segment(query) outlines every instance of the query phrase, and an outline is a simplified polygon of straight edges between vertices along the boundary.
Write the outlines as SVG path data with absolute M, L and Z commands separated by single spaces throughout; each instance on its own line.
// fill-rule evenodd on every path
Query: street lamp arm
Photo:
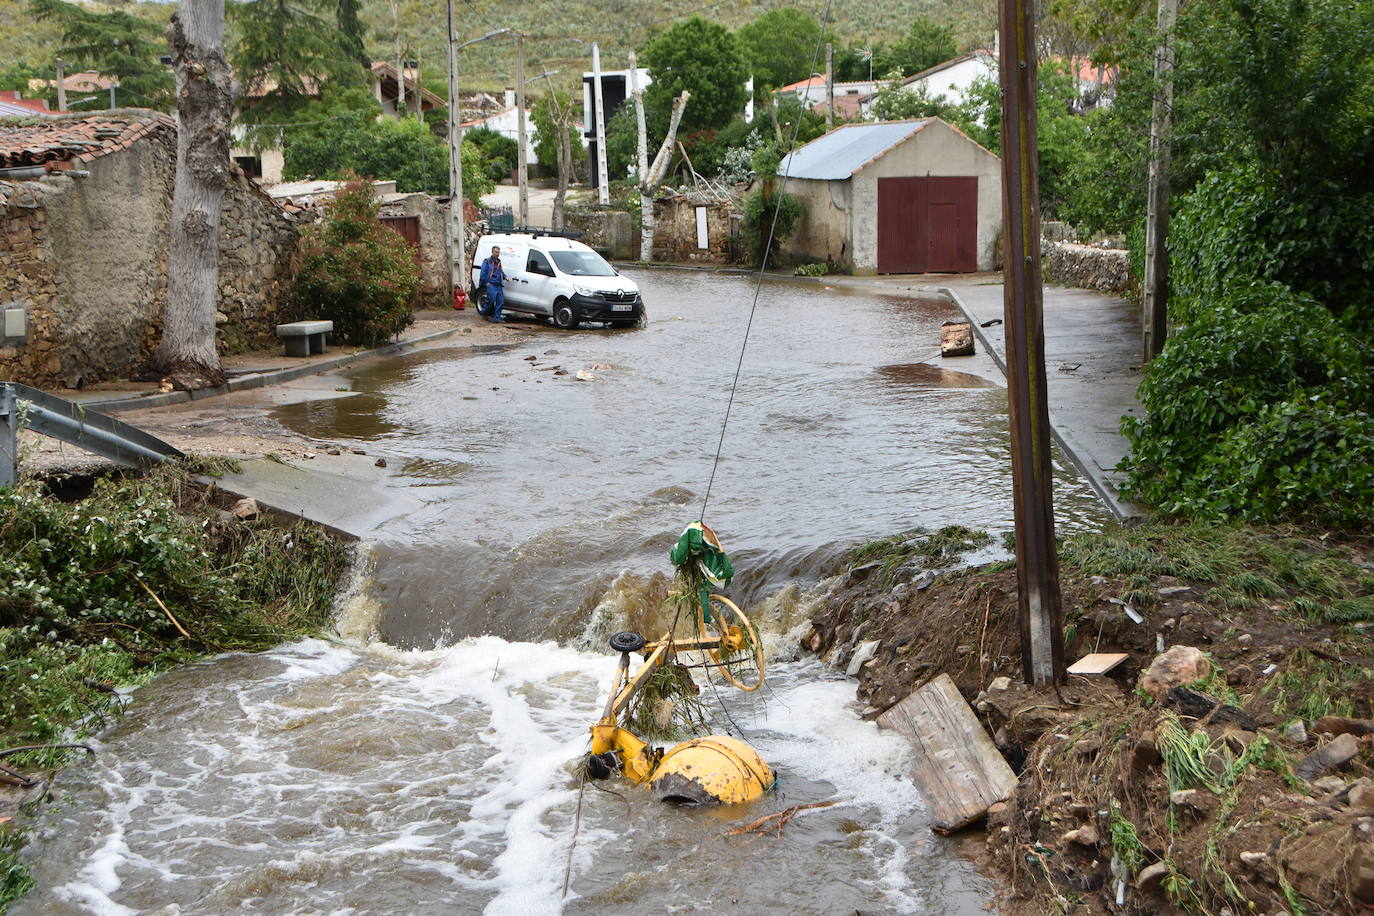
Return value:
M 507 34 L 511 34 L 515 30 L 508 28 L 504 28 L 495 30 L 477 38 L 471 39 L 456 46 L 455 50 L 461 50 L 467 46 Z

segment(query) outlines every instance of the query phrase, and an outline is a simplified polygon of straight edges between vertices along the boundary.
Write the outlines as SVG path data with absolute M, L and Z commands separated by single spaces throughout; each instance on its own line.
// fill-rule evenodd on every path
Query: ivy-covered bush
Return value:
M 336 195 L 324 220 L 303 234 L 296 257 L 292 297 L 294 309 L 304 318 L 332 320 L 334 338 L 356 346 L 375 346 L 390 340 L 414 322 L 412 303 L 420 288 L 420 274 L 411 247 L 395 232 L 378 221 L 378 206 L 368 182 L 354 177 Z
M 1367 527 L 1374 516 L 1374 366 L 1362 344 L 1325 307 L 1274 282 L 1237 289 L 1210 306 L 1194 305 L 1190 318 L 1151 364 L 1139 392 L 1146 416 L 1125 418 L 1122 428 L 1132 445 L 1126 494 L 1171 515 L 1231 515 L 1255 521 L 1297 521 L 1341 528 Z
M 1207 174 L 1195 190 L 1181 200 L 1170 230 L 1171 318 L 1184 324 L 1239 284 L 1274 281 L 1324 303 L 1350 332 L 1374 336 L 1374 200 L 1374 193 L 1355 194 L 1336 186 L 1285 189 L 1277 176 L 1249 163 Z
M 772 266 L 776 264 L 780 242 L 794 233 L 804 213 L 804 205 L 796 196 L 780 191 L 774 191 L 770 196 L 764 186 L 751 192 L 746 196 L 742 210 L 741 229 L 750 261 L 754 266 Z M 764 263 L 765 253 L 769 263 Z

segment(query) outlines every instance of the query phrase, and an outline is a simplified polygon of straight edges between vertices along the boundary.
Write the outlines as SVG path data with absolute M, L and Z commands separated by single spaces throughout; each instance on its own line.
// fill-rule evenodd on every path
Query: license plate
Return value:
M 612 311 L 632 311 L 634 305 L 630 304 L 612 304 Z

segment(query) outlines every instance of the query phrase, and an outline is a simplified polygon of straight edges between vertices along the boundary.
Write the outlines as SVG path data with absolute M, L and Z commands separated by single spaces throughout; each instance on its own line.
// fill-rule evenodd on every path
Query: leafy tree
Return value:
M 324 15 L 323 0 L 247 0 L 231 7 L 231 18 L 237 28 L 237 39 L 230 52 L 244 96 L 257 97 L 256 103 L 242 108 L 241 119 L 248 124 L 283 123 L 312 102 L 323 85 L 360 85 L 366 75 L 350 52 L 348 39 Z
M 795 8 L 786 7 L 769 11 L 738 30 L 736 36 L 755 83 L 755 93 L 761 96 L 768 91 L 807 78 L 815 65 L 824 68 L 824 59 L 817 56 L 821 40 L 821 27 L 813 17 Z
M 759 177 L 761 184 L 746 196 L 742 209 L 741 228 L 750 261 L 756 266 L 763 267 L 777 264 L 778 243 L 793 234 L 805 213 L 805 206 L 798 198 L 775 187 L 780 159 L 777 146 L 765 145 L 756 150 L 753 159 L 754 171 Z
M 572 93 L 566 90 L 554 90 L 536 100 L 531 110 L 531 119 L 536 129 L 535 153 L 541 165 L 555 169 L 558 160 L 557 147 L 557 135 L 561 111 L 570 137 L 568 147 L 573 165 L 588 163 L 588 152 L 577 137 L 572 125 L 576 110 L 574 106 L 575 100 Z M 510 140 L 510 154 L 513 161 L 518 149 L 515 142 Z
M 448 145 L 419 120 L 380 118 L 381 107 L 365 89 L 348 89 L 326 92 L 324 103 L 300 114 L 300 125 L 283 129 L 284 178 L 294 180 L 308 177 L 341 178 L 350 173 L 380 179 L 395 179 L 398 190 L 438 192 L 448 187 Z M 495 186 L 479 148 L 465 139 L 463 150 L 463 174 L 464 196 L 476 203 Z
M 883 42 L 869 42 L 862 44 L 853 44 L 836 51 L 833 62 L 836 82 L 861 82 L 882 77 L 896 68 L 891 52 Z
M 29 65 L 22 63 L 12 63 L 0 68 L 0 91 L 19 90 L 25 97 L 29 97 L 29 81 L 40 77 L 39 73 Z
M 116 91 L 117 99 L 131 105 L 168 110 L 173 103 L 174 79 L 170 70 L 161 63 L 161 57 L 168 53 L 167 44 L 157 24 L 122 10 L 102 12 L 63 0 L 30 0 L 30 11 L 37 20 L 60 22 L 63 43 L 57 54 L 78 68 L 94 69 L 104 76 L 118 77 L 120 86 Z
M 1182 143 L 1175 212 L 1170 235 L 1171 276 L 1170 317 L 1176 331 L 1150 366 L 1140 393 L 1147 417 L 1122 424 L 1131 444 L 1129 491 L 1169 513 L 1234 514 L 1261 521 L 1292 520 L 1366 531 L 1374 517 L 1374 299 L 1374 228 L 1367 217 L 1374 205 L 1369 107 L 1374 91 L 1374 6 L 1331 0 L 1222 0 L 1215 4 L 1190 5 L 1181 20 L 1175 110 L 1183 122 L 1179 137 L 1198 136 L 1198 146 Z
M 943 95 L 931 96 L 923 83 L 914 90 L 895 84 L 884 87 L 877 92 L 873 100 L 871 112 L 879 121 L 888 121 L 932 117 L 939 117 L 952 122 L 958 121 L 962 115 L 961 107 L 951 102 Z
M 336 194 L 324 220 L 303 234 L 297 254 L 291 299 L 300 313 L 334 321 L 334 333 L 350 345 L 377 346 L 394 337 L 413 322 L 412 301 L 420 289 L 420 275 L 410 247 L 397 233 L 379 223 L 378 208 L 370 183 L 355 177 Z
M 625 104 L 620 107 L 606 124 L 606 141 L 608 173 L 612 178 L 621 178 L 629 175 L 630 171 L 635 168 L 637 133 L 636 119 L 632 104 Z M 646 145 L 651 149 L 655 146 L 652 127 L 650 127 Z
M 486 164 L 486 174 L 494 183 L 508 179 L 518 164 L 518 145 L 515 140 L 488 128 L 480 128 L 464 132 L 464 145 L 470 143 L 481 151 Z M 536 150 L 541 162 L 545 160 L 540 145 L 536 143 Z M 540 134 L 540 143 L 544 142 L 542 128 Z
M 888 63 L 891 68 L 897 70 L 904 76 L 914 74 L 954 57 L 956 50 L 952 29 L 945 25 L 939 25 L 924 16 L 917 16 L 913 20 L 906 35 L 892 47 Z
M 673 102 L 684 89 L 690 91 L 691 98 L 682 117 L 681 130 L 685 135 L 723 126 L 737 113 L 743 110 L 747 97 L 745 85 L 749 72 L 737 39 L 724 26 L 695 16 L 674 24 L 648 43 L 641 55 L 641 64 L 649 70 L 654 82 L 643 91 L 651 131 L 660 137 L 666 133 Z
M 1055 218 L 1068 209 L 1068 200 L 1079 183 L 1080 164 L 1088 154 L 1087 135 L 1088 122 L 1074 111 L 1078 99 L 1077 84 L 1063 64 L 1047 61 L 1038 66 L 1036 115 L 1037 119 L 1039 183 L 1042 213 L 1049 218 Z M 1001 96 L 998 82 L 989 77 L 975 80 L 963 105 L 936 115 L 944 117 L 986 148 L 1000 155 L 1001 121 Z

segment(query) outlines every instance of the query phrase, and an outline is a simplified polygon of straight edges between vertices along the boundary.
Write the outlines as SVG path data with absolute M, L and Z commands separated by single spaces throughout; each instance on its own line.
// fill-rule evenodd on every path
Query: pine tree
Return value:
M 57 53 L 68 62 L 69 72 L 84 67 L 120 80 L 115 99 L 120 104 L 169 110 L 174 101 L 174 76 L 160 60 L 167 52 L 167 44 L 156 24 L 121 10 L 102 13 L 62 0 L 31 0 L 29 8 L 32 15 L 41 21 L 51 20 L 60 24 L 63 45 Z
M 238 35 L 231 57 L 245 100 L 256 99 L 251 105 L 242 105 L 241 120 L 249 124 L 279 123 L 288 119 L 319 96 L 322 85 L 362 84 L 364 73 L 343 32 L 324 17 L 324 0 L 250 0 L 231 8 Z

